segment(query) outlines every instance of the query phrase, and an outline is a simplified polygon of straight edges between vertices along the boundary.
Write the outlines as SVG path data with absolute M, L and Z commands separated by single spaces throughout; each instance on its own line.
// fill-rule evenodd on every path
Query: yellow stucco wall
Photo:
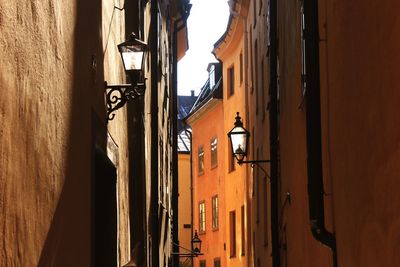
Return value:
M 179 212 L 178 216 L 179 228 L 179 245 L 187 249 L 191 249 L 192 228 L 184 228 L 184 224 L 188 224 L 191 225 L 191 215 L 192 210 L 191 203 L 191 175 L 190 158 L 190 154 L 183 153 L 179 153 L 178 155 L 179 193 L 179 199 L 178 208 Z M 180 252 L 183 253 L 187 253 L 187 251 L 181 249 Z M 186 258 L 181 258 L 181 261 L 186 261 Z

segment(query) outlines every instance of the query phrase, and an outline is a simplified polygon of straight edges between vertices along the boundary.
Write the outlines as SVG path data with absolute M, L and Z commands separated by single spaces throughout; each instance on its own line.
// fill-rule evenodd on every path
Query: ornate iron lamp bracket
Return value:
M 107 120 L 113 120 L 115 116 L 115 111 L 123 107 L 127 102 L 140 96 L 144 94 L 145 88 L 145 83 L 128 84 L 116 85 L 109 85 L 105 81 L 106 96 Z

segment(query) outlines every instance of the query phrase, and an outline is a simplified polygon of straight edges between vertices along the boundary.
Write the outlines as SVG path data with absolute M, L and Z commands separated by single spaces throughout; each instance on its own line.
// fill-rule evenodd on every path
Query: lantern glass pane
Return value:
M 244 158 L 244 154 L 235 154 L 235 156 L 238 161 L 242 161 Z
M 247 133 L 242 127 L 235 127 L 231 132 L 230 134 L 232 143 L 233 152 L 236 156 L 236 154 L 241 154 L 246 155 Z
M 193 244 L 194 250 L 194 252 L 199 253 L 200 251 L 200 247 L 199 243 L 195 243 Z
M 140 71 L 142 68 L 142 64 L 143 56 L 144 52 L 140 51 L 135 52 L 131 51 L 124 51 L 126 52 L 121 52 L 123 61 L 124 63 L 125 70 L 129 71 L 130 70 L 136 70 Z

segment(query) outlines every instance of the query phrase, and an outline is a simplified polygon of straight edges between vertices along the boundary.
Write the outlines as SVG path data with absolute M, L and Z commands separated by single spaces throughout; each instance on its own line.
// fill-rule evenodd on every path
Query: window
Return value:
M 206 260 L 200 260 L 200 267 L 206 267 Z
M 240 67 L 239 71 L 241 72 L 239 74 L 240 78 L 240 84 L 242 84 L 243 80 L 243 54 L 241 51 L 239 59 Z
M 259 104 L 259 94 L 258 96 L 259 90 L 259 83 L 258 78 L 259 80 L 258 71 L 259 71 L 258 66 L 258 42 L 256 38 L 254 46 L 254 78 L 256 97 L 255 101 L 256 107 L 256 114 L 258 114 Z
M 230 66 L 232 67 L 228 68 L 228 92 L 227 96 L 229 97 L 233 95 L 234 94 L 235 80 L 234 66 Z
M 252 242 L 253 244 L 253 248 L 255 248 L 256 244 L 256 236 L 254 231 L 252 234 L 253 238 Z M 252 253 L 253 255 L 253 261 L 255 264 L 256 260 L 256 253 Z
M 259 190 L 260 185 L 259 180 L 259 172 L 257 167 L 257 170 L 253 171 L 255 172 L 255 176 L 256 192 L 256 223 L 259 224 L 260 220 L 260 188 Z M 259 148 L 257 148 L 257 152 L 256 152 L 257 157 L 256 157 L 257 159 L 260 158 L 259 152 Z
M 267 41 L 268 50 L 269 50 L 270 44 L 270 14 L 269 12 L 270 8 L 270 4 L 268 0 L 266 10 L 266 14 L 265 18 L 266 17 L 267 33 L 266 41 Z M 268 52 L 267 57 L 269 53 L 270 52 Z
M 252 134 L 250 135 L 254 137 L 251 139 L 251 151 L 250 149 L 252 156 L 253 160 L 255 157 L 255 152 L 254 154 L 255 149 L 255 145 L 254 141 L 256 138 L 254 130 L 254 127 L 252 127 L 251 133 Z M 255 189 L 256 191 L 255 185 L 255 181 L 256 173 L 258 170 L 258 168 L 256 168 L 253 170 L 252 189 L 252 196 L 254 199 L 255 195 Z
M 264 210 L 264 246 L 267 246 L 268 244 L 268 205 L 267 186 L 267 176 L 264 176 L 263 179 L 264 201 L 263 200 Z
M 220 258 L 215 258 L 214 261 L 214 267 L 221 267 L 221 265 Z
M 199 203 L 199 231 L 200 233 L 204 233 L 206 231 L 206 227 L 205 208 L 205 202 L 203 201 Z
M 242 256 L 245 255 L 245 208 L 243 204 L 241 207 L 241 254 Z
M 211 141 L 211 167 L 213 168 L 217 166 L 218 165 L 217 154 L 217 138 L 213 138 Z
M 213 65 L 210 66 L 209 77 L 210 87 L 211 89 L 214 88 L 215 84 L 215 66 Z
M 256 13 L 257 15 L 257 9 L 256 2 L 258 2 L 254 0 L 253 3 L 253 16 L 254 18 L 253 25 L 254 23 L 253 27 L 257 26 L 256 25 L 257 19 Z
M 198 149 L 198 174 L 201 175 L 204 173 L 204 151 L 203 146 L 200 146 Z
M 230 142 L 230 140 L 227 142 L 229 142 L 228 149 L 229 150 L 228 157 L 228 172 L 231 172 L 235 170 L 235 156 L 233 155 L 232 146 Z
M 230 257 L 235 257 L 236 255 L 236 215 L 234 210 L 229 212 L 229 223 L 230 229 L 229 227 L 230 233 Z
M 252 29 L 250 26 L 249 40 L 250 54 L 250 58 L 249 56 L 251 63 L 250 61 L 250 65 L 251 79 L 252 79 L 251 84 L 251 93 L 253 93 L 254 89 L 254 75 L 253 58 L 253 53 L 252 38 Z
M 263 120 L 265 117 L 266 106 L 265 91 L 266 91 L 265 84 L 265 75 L 264 58 L 263 58 L 261 62 L 261 91 L 262 95 L 261 99 L 262 101 L 261 110 L 262 108 Z
M 213 197 L 212 198 L 212 229 L 214 230 L 218 229 L 219 222 L 218 213 L 219 205 L 218 201 L 218 197 L 217 195 Z
M 301 3 L 300 11 L 301 23 L 300 21 L 301 29 L 301 68 L 302 66 L 301 73 L 301 86 L 302 94 L 303 98 L 305 96 L 306 88 L 306 61 L 305 42 L 305 27 L 306 27 L 305 23 L 304 8 L 304 4 L 302 0 Z

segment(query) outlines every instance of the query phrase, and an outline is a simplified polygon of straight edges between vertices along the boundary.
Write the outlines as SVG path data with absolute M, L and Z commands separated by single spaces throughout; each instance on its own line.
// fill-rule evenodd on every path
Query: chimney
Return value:
M 192 97 L 196 96 L 194 95 L 195 91 L 193 90 L 191 90 L 191 97 Z

